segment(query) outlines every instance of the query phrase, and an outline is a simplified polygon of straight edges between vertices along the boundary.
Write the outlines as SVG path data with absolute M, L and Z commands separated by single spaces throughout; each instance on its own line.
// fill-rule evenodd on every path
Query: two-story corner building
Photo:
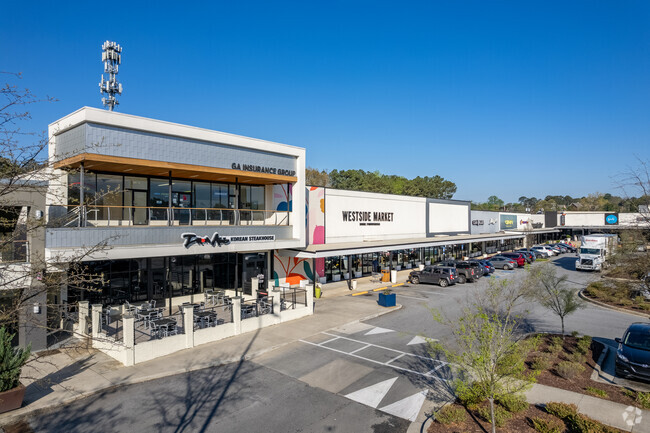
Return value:
M 305 150 L 298 147 L 125 114 L 85 107 L 49 125 L 49 155 L 60 181 L 49 185 L 47 200 L 46 260 L 53 261 L 82 260 L 93 277 L 93 290 L 78 290 L 71 286 L 61 296 L 69 302 L 87 300 L 93 303 L 110 304 L 155 300 L 157 306 L 171 306 L 202 298 L 204 291 L 214 288 L 231 290 L 236 295 L 251 294 L 252 277 L 268 281 L 273 249 L 305 247 L 305 207 L 291 203 L 304 203 Z

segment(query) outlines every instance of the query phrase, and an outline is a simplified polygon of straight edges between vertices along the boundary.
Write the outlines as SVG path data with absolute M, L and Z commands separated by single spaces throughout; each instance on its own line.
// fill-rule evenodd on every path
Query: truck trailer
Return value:
M 581 244 L 576 262 L 576 270 L 591 270 L 600 271 L 607 266 L 607 261 L 613 252 L 618 240 L 618 236 L 614 234 L 594 234 L 581 237 Z

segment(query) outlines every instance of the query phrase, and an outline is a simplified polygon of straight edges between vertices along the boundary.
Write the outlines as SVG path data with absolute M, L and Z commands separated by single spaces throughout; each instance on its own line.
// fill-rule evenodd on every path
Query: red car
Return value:
M 518 266 L 518 267 L 522 267 L 526 264 L 526 260 L 525 256 L 521 253 L 518 253 L 514 252 L 512 253 L 501 253 L 501 256 L 503 256 L 511 259 L 516 261 Z

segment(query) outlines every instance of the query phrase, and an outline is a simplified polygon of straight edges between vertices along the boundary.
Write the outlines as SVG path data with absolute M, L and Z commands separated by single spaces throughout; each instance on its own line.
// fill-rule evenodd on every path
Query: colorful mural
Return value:
M 273 208 L 278 211 L 292 211 L 292 192 L 293 184 L 277 184 L 273 186 Z
M 310 187 L 307 194 L 309 204 L 307 213 L 308 217 L 308 243 L 312 245 L 319 245 L 325 243 L 325 188 L 321 187 Z M 320 258 L 315 260 L 315 271 L 317 278 L 321 278 L 325 276 L 325 258 Z
M 292 257 L 282 257 L 278 255 L 277 250 L 274 250 L 274 267 L 273 276 L 276 286 L 285 282 L 293 285 L 295 284 L 299 284 L 301 280 L 308 280 L 313 281 L 313 274 L 310 263 L 308 259 Z

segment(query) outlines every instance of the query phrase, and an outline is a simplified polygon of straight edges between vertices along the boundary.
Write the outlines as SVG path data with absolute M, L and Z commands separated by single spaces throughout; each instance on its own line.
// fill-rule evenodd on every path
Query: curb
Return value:
M 10 412 L 0 415 L 0 426 L 4 426 L 18 421 L 29 416 L 38 416 L 71 404 L 78 400 L 105 392 L 117 389 L 124 386 L 137 384 L 168 377 L 200 370 L 204 369 L 217 367 L 243 361 L 248 361 L 262 355 L 298 341 L 299 340 L 291 340 L 238 357 L 212 362 L 208 364 L 159 373 L 153 374 L 135 379 L 124 379 L 103 388 L 85 392 L 44 407 L 30 409 L 29 406 L 18 409 L 19 413 L 14 413 Z M 346 323 L 325 330 L 334 329 L 338 327 L 373 319 L 404 308 L 401 304 L 397 304 L 396 306 Z
M 583 294 L 584 288 L 578 292 L 579 297 L 586 301 L 602 308 L 620 312 L 626 313 L 640 317 L 643 317 L 647 319 L 650 317 L 650 313 L 644 313 L 633 311 L 626 309 L 609 305 L 599 301 L 594 300 L 590 298 Z
M 594 369 L 595 377 L 602 377 L 602 367 L 601 369 L 602 364 L 606 358 L 607 355 L 609 350 L 609 346 L 600 342 L 594 341 L 596 343 L 600 344 L 604 346 L 603 350 L 596 363 L 596 365 Z M 594 374 L 592 374 L 591 380 L 594 380 Z

